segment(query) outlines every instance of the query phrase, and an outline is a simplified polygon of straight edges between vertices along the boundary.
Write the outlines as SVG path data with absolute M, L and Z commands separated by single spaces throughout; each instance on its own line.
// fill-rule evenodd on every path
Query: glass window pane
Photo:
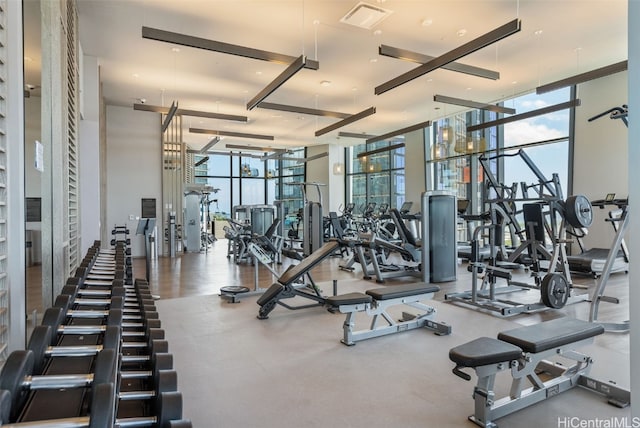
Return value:
M 241 205 L 265 204 L 264 181 L 263 179 L 242 178 L 240 184 L 242 187 Z
M 210 212 L 224 216 L 229 216 L 231 212 L 231 180 L 228 178 L 209 178 L 207 183 L 215 189 L 220 189 L 216 192 L 209 195 L 209 199 L 214 201 L 210 206 Z

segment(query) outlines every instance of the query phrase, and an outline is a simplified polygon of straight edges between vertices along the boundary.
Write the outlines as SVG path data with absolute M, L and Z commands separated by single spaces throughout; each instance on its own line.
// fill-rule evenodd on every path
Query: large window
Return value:
M 404 136 L 399 136 L 392 139 L 369 143 L 347 148 L 347 159 L 351 159 L 348 165 L 346 181 L 347 202 L 355 203 L 356 212 L 362 212 L 368 203 L 375 203 L 379 206 L 386 203 L 391 207 L 400 207 L 405 200 L 405 159 Z
M 570 110 L 563 110 L 509 123 L 502 126 L 486 128 L 469 134 L 465 133 L 467 126 L 492 121 L 498 118 L 497 113 L 475 110 L 435 121 L 432 127 L 432 143 L 427 162 L 427 169 L 433 177 L 432 190 L 444 190 L 452 192 L 460 198 L 468 199 L 471 204 L 470 212 L 479 212 L 483 210 L 484 172 L 478 161 L 479 155 L 489 158 L 485 164 L 500 183 L 509 186 L 515 183 L 536 183 L 538 178 L 523 164 L 519 157 L 501 157 L 497 159 L 492 158 L 497 153 L 515 154 L 519 150 L 523 150 L 549 181 L 557 173 L 565 198 L 570 190 L 569 186 L 570 120 Z M 506 106 L 515 108 L 518 114 L 565 102 L 571 99 L 572 93 L 569 87 L 542 95 L 530 94 L 524 95 L 505 102 Z

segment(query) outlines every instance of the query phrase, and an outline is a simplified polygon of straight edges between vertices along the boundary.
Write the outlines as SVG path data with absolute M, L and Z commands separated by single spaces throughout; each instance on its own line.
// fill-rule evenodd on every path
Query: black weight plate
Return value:
M 34 363 L 33 374 L 42 374 L 46 359 L 46 351 L 51 343 L 51 326 L 40 325 L 35 327 L 30 337 L 27 349 L 32 351 L 34 356 Z
M 103 338 L 103 342 L 102 344 L 104 349 L 113 349 L 117 352 L 121 351 L 120 350 L 121 340 L 121 329 L 119 326 L 111 325 L 106 327 L 105 332 Z
M 177 391 L 178 387 L 177 382 L 177 372 L 173 370 L 159 370 L 154 372 L 154 389 L 157 395 L 166 392 L 172 392 Z
M 93 390 L 90 411 L 90 417 L 89 428 L 113 428 L 115 420 L 115 392 L 113 383 L 104 383 L 100 384 L 96 384 Z
M 545 306 L 556 309 L 564 307 L 569 297 L 569 285 L 564 275 L 557 273 L 548 273 L 543 279 L 541 285 L 541 298 Z
M 168 353 L 156 353 L 152 355 L 151 363 L 152 367 L 151 366 L 152 371 L 167 370 L 173 370 L 173 358 L 172 354 Z
M 28 350 L 19 350 L 11 353 L 7 359 L 0 373 L 0 390 L 5 390 L 9 391 L 11 398 L 11 420 L 15 420 L 17 416 L 22 410 L 25 400 L 28 395 L 28 391 L 22 387 L 25 376 L 33 374 L 33 366 L 34 362 L 33 353 Z
M 571 226 L 578 228 L 586 228 L 590 227 L 593 221 L 593 213 L 590 201 L 583 195 L 573 195 L 568 197 L 565 203 L 566 219 Z
M 120 296 L 116 296 L 111 298 L 110 309 L 118 309 L 123 310 L 124 308 L 124 297 Z
M 168 341 L 164 340 L 151 340 L 150 343 L 150 352 L 151 354 L 156 353 L 167 353 L 168 351 Z
M 161 322 L 160 320 L 156 318 L 157 319 L 145 319 L 144 322 L 146 327 L 150 329 L 153 328 L 161 328 Z
M 5 390 L 0 390 L 0 425 L 4 425 L 10 423 L 11 403 L 11 395 L 9 391 Z
M 160 394 L 158 399 L 156 402 L 156 407 L 155 412 L 158 419 L 158 426 L 163 428 L 169 426 L 171 420 L 182 420 L 182 394 L 179 392 L 166 392 Z
M 164 329 L 154 328 L 150 328 L 148 331 L 148 336 L 149 340 L 161 340 L 165 339 L 165 333 Z
M 104 349 L 95 357 L 94 374 L 94 385 L 105 383 L 115 383 L 117 371 L 117 352 L 113 349 Z
M 54 307 L 62 308 L 65 312 L 69 309 L 71 304 L 72 304 L 72 296 L 64 294 L 59 294 L 56 298 L 54 303 L 53 306 Z
M 112 325 L 116 326 L 120 326 L 122 325 L 123 315 L 123 311 L 120 309 L 110 309 L 108 313 L 107 324 L 107 325 L 112 326 Z
M 63 323 L 65 316 L 65 312 L 60 308 L 52 308 L 45 309 L 41 325 L 46 325 L 51 327 L 51 344 L 53 345 L 57 341 L 57 337 L 58 327 Z
M 112 289 L 111 294 L 112 298 L 115 297 L 125 297 L 126 295 L 126 289 L 122 286 L 114 286 Z

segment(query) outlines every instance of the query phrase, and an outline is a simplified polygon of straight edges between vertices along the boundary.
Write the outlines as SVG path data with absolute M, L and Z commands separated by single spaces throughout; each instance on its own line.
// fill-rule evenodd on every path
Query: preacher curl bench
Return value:
M 626 407 L 630 401 L 630 393 L 610 382 L 606 383 L 587 376 L 594 361 L 588 356 L 575 350 L 593 342 L 594 337 L 605 332 L 602 325 L 575 319 L 563 318 L 519 328 L 500 333 L 497 339 L 482 337 L 451 349 L 449 353 L 450 358 L 456 365 L 452 372 L 466 381 L 471 380 L 471 376 L 461 369 L 473 367 L 478 378 L 473 395 L 475 402 L 475 413 L 468 418 L 480 427 L 496 428 L 495 420 L 531 405 L 544 400 L 576 386 L 580 386 L 606 396 L 610 404 L 619 407 Z M 499 399 L 495 397 L 494 385 L 497 373 L 510 370 L 513 378 L 509 395 Z M 554 355 L 573 362 L 572 364 L 562 364 L 546 360 Z M 527 379 L 532 386 L 525 389 Z

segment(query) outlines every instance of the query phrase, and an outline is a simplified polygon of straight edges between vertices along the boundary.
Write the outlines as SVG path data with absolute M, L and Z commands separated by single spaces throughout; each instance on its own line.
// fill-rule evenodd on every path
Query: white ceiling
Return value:
M 188 133 L 188 127 L 268 135 L 276 137 L 266 145 L 277 147 L 362 143 L 362 139 L 338 138 L 338 131 L 378 135 L 454 113 L 465 108 L 433 102 L 433 95 L 438 94 L 481 102 L 494 102 L 531 90 L 540 85 L 627 59 L 627 0 L 368 0 L 371 4 L 391 10 L 392 14 L 370 31 L 344 24 L 339 21 L 358 1 L 354 0 L 78 0 L 81 43 L 85 54 L 99 58 L 104 95 L 108 104 L 131 107 L 142 98 L 150 105 L 170 106 L 175 99 L 180 108 L 249 116 L 247 123 L 189 117 L 184 117 L 184 140 L 193 148 L 201 148 L 211 137 L 206 135 Z M 268 102 L 354 114 L 373 106 L 378 110 L 376 114 L 319 137 L 314 136 L 315 131 L 336 122 L 335 118 L 311 116 L 257 108 L 247 112 L 245 104 L 285 69 L 283 65 L 145 39 L 140 34 L 144 26 L 297 57 L 302 54 L 319 61 L 319 71 L 303 69 L 267 98 Z M 497 81 L 439 69 L 381 95 L 374 95 L 375 87 L 419 65 L 378 55 L 378 46 L 384 44 L 433 56 L 439 56 L 514 19 L 521 18 L 522 31 L 463 58 L 458 62 L 501 72 Z M 264 141 L 226 137 L 223 143 L 264 146 Z M 331 82 L 329 86 L 321 86 L 322 80 Z

